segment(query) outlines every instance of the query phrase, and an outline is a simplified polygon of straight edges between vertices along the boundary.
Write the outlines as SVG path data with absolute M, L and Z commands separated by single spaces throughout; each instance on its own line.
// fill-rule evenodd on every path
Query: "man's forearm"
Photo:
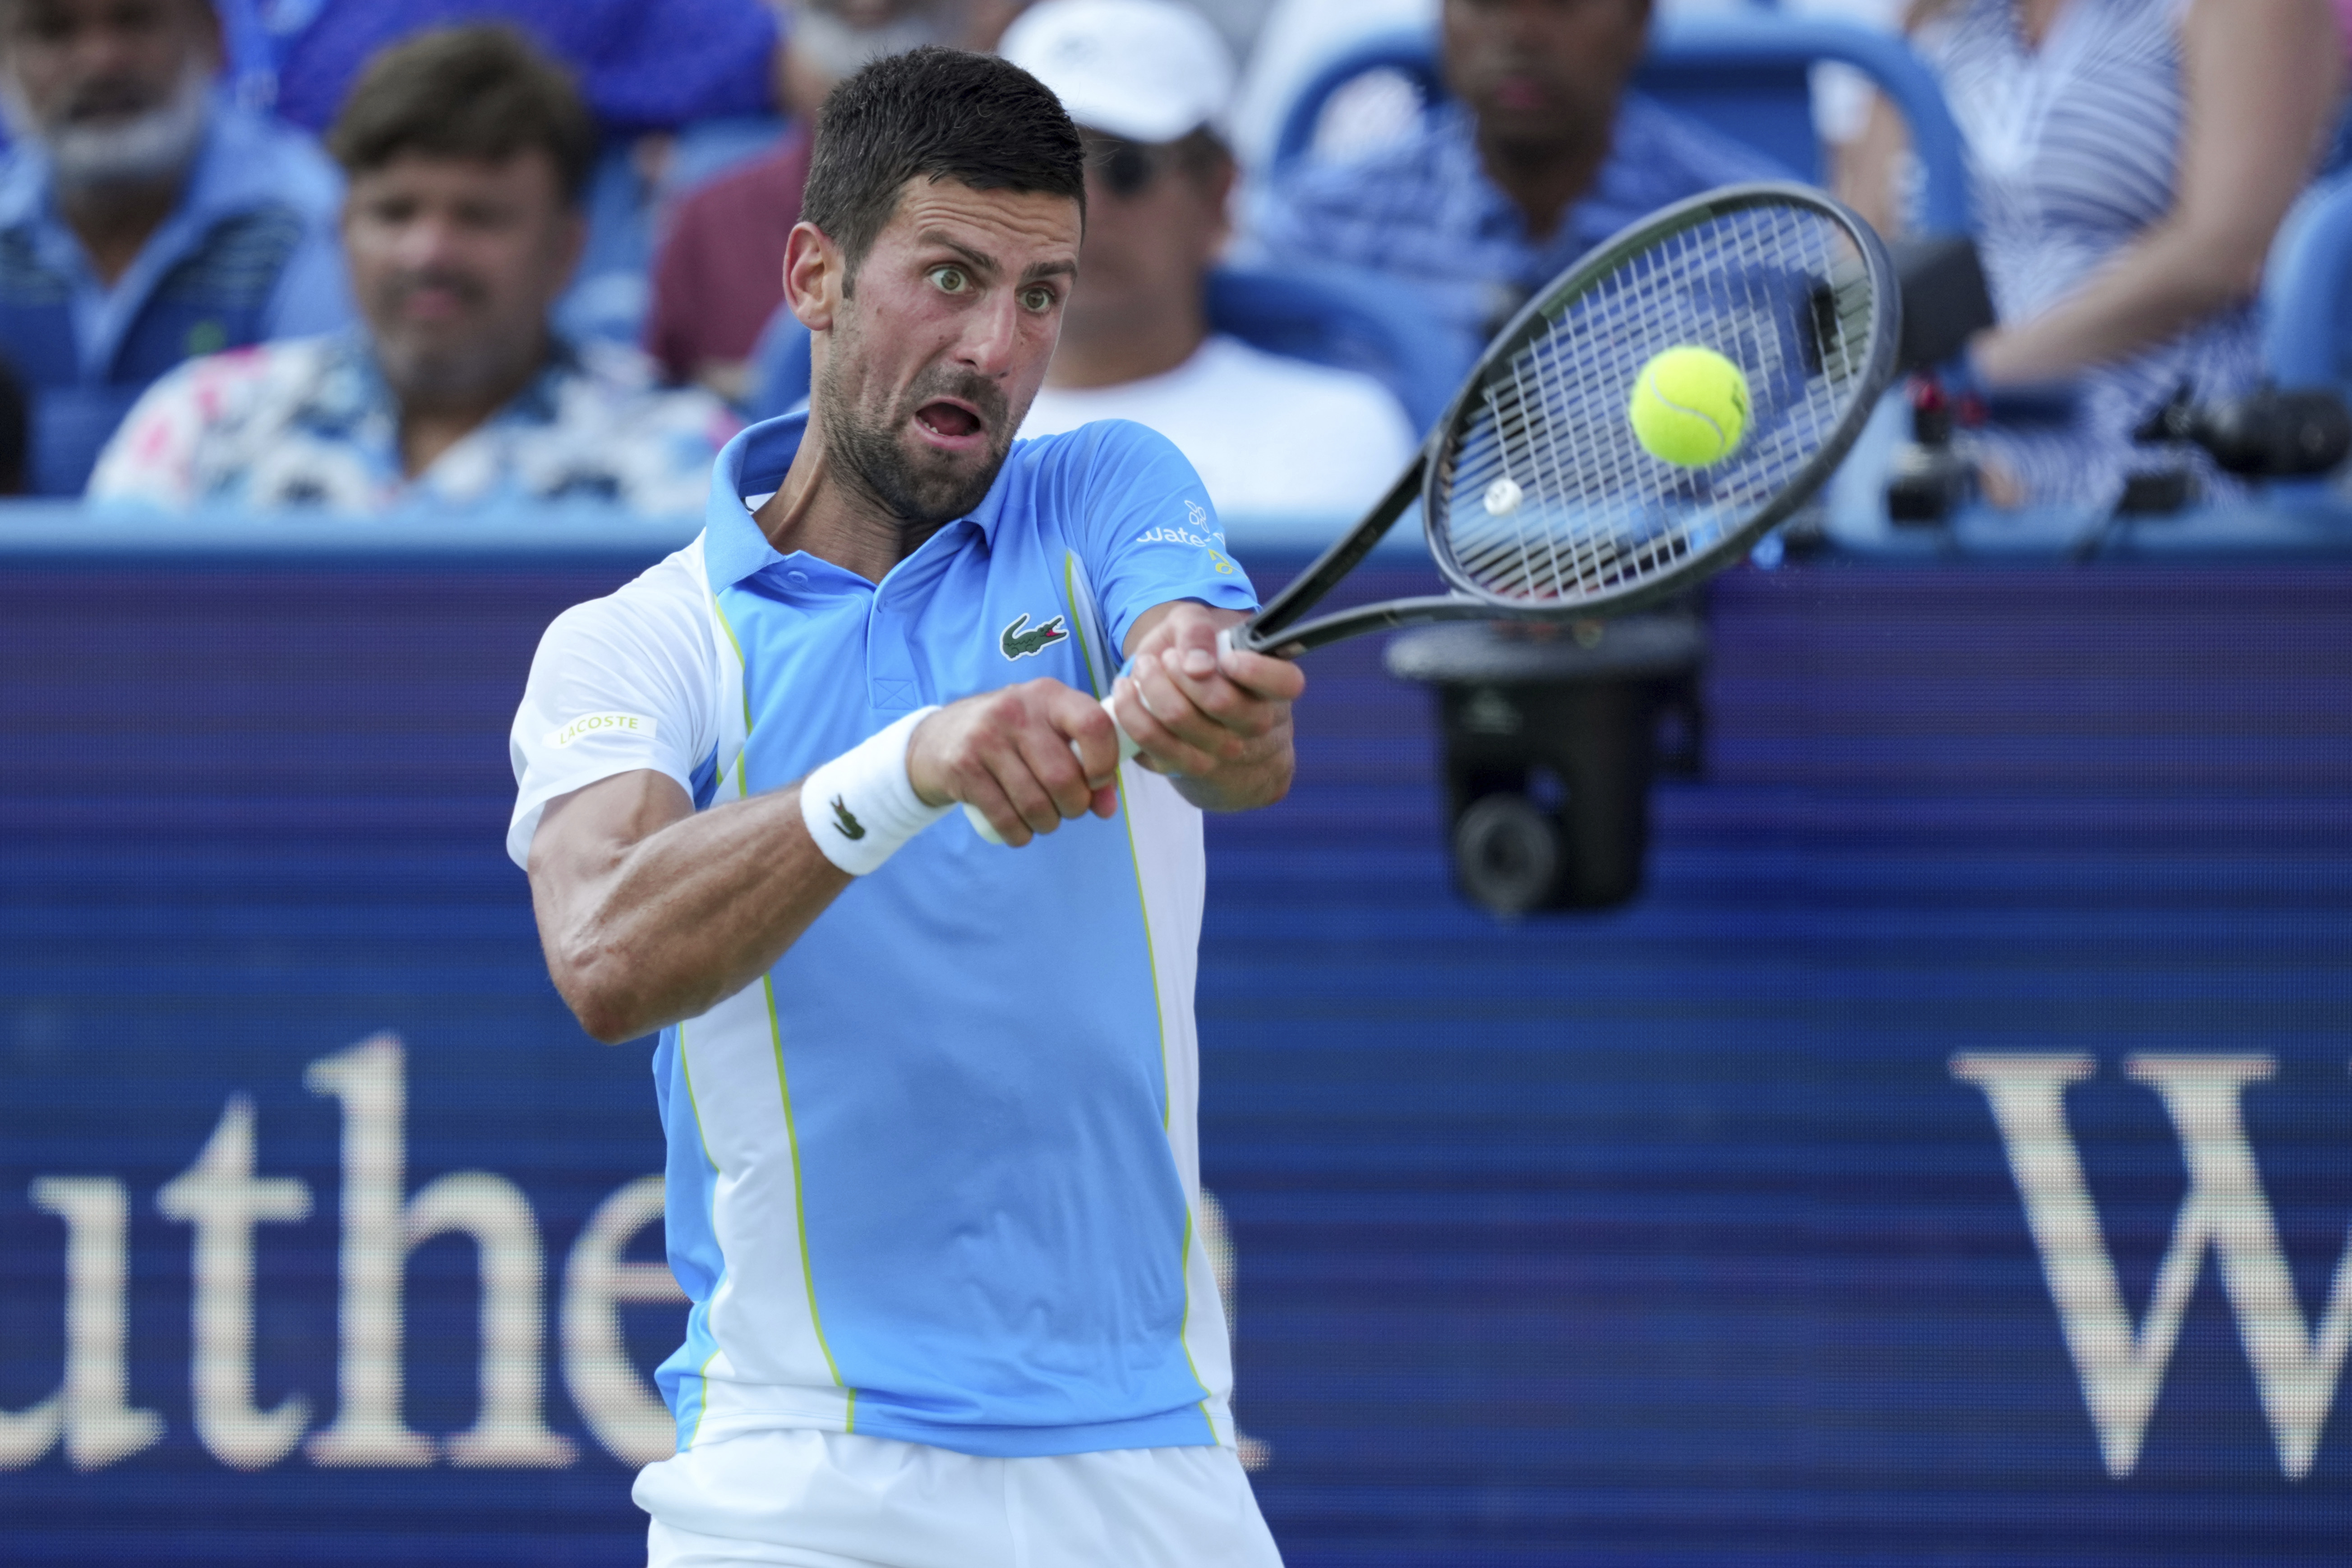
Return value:
M 591 1036 L 610 1042 L 625 1040 L 701 1013 L 755 980 L 785 952 L 852 879 L 821 854 L 807 834 L 796 785 L 684 817 L 635 843 L 598 875 L 581 879 L 572 910 L 540 909 L 551 972 L 560 991 Z

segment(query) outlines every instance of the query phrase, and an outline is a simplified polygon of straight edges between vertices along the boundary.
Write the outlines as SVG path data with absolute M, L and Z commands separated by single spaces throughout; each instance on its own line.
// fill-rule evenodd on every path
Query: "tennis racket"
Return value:
M 1657 211 L 1596 247 L 1539 291 L 1489 345 L 1413 462 L 1362 521 L 1255 615 L 1221 634 L 1224 646 L 1286 658 L 1373 631 L 1452 620 L 1588 620 L 1619 616 L 1669 596 L 1731 564 L 1813 494 L 1852 447 L 1894 373 L 1900 323 L 1898 288 L 1885 247 L 1865 222 L 1843 205 L 1794 183 L 1727 186 Z M 1748 381 L 1749 420 L 1735 448 L 1713 465 L 1687 468 L 1659 459 L 1638 443 L 1628 416 L 1637 384 L 1654 355 L 1685 344 L 1710 349 L 1734 362 Z M 1418 499 L 1431 554 L 1450 592 L 1307 616 L 1370 552 Z M 974 826 L 994 841 L 984 817 L 968 806 Z

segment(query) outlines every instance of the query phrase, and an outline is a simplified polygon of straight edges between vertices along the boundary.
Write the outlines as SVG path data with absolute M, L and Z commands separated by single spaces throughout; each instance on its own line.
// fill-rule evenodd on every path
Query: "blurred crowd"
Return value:
M 735 430 L 807 395 L 807 335 L 783 306 L 780 267 L 808 168 L 809 127 L 830 86 L 874 58 L 929 44 L 1001 52 L 1055 89 L 1089 145 L 1088 230 L 1056 357 L 1024 433 L 1129 417 L 1171 437 L 1227 515 L 1350 513 L 1384 490 L 1480 343 L 1543 281 L 1628 220 L 1732 180 L 1804 175 L 1631 87 L 1656 18 L 1649 0 L 0 0 L 0 489 L 180 509 L 215 504 L 338 510 L 584 498 L 664 516 L 699 513 L 712 456 Z M 2002 504 L 2111 502 L 2129 463 L 2130 431 L 2178 392 L 2226 398 L 2257 383 L 2253 287 L 2288 206 L 2336 153 L 2352 0 L 1787 0 L 1778 6 L 1902 34 L 1932 73 L 1961 129 L 1997 325 L 1977 336 L 1955 374 L 1983 388 L 2067 386 L 2073 415 L 1982 440 L 1985 490 Z M 1831 179 L 1889 232 L 1903 229 L 1912 179 L 1902 120 L 1858 81 L 1828 79 L 1813 95 Z M 1281 134 L 1300 93 L 1349 44 L 1398 28 L 1435 29 L 1440 92 L 1376 71 L 1334 93 L 1303 149 Z M 1667 12 L 1743 10 L 1742 0 L 1659 0 Z

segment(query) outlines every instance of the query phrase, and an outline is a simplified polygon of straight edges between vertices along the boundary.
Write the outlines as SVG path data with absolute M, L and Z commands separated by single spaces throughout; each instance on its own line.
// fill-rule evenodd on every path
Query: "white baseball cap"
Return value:
M 1044 0 L 1026 10 L 1005 33 L 999 48 L 1003 58 L 1028 71 L 1056 93 L 1071 118 L 1083 127 L 1139 142 L 1168 143 L 1204 126 L 1221 127 L 1234 95 L 1235 70 L 1223 39 L 1198 12 L 1171 0 Z

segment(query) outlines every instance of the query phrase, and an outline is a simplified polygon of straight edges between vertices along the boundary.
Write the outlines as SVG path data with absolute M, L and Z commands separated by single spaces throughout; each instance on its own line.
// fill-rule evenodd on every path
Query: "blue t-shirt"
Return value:
M 1082 818 L 1018 851 L 984 843 L 957 812 L 849 887 L 760 982 L 664 1035 L 654 1063 L 669 1142 L 667 1218 L 672 1267 L 694 1300 L 688 1342 L 658 1374 L 685 1447 L 750 1429 L 820 1426 L 1003 1457 L 1233 1441 L 1225 1331 L 1200 1227 L 1192 993 L 1203 883 L 1201 816 L 1165 780 L 1129 765 L 1114 819 Z M 915 709 L 1042 677 L 1102 693 L 1136 617 L 1175 598 L 1244 610 L 1255 605 L 1192 468 L 1165 438 L 1116 421 L 1016 445 L 987 498 L 874 583 L 814 556 L 775 552 L 744 504 L 780 485 L 804 428 L 796 416 L 746 430 L 719 458 L 703 538 L 612 598 L 566 613 L 543 643 L 516 731 L 518 858 L 545 802 L 604 775 L 647 766 L 671 774 L 705 807 L 784 786 Z

